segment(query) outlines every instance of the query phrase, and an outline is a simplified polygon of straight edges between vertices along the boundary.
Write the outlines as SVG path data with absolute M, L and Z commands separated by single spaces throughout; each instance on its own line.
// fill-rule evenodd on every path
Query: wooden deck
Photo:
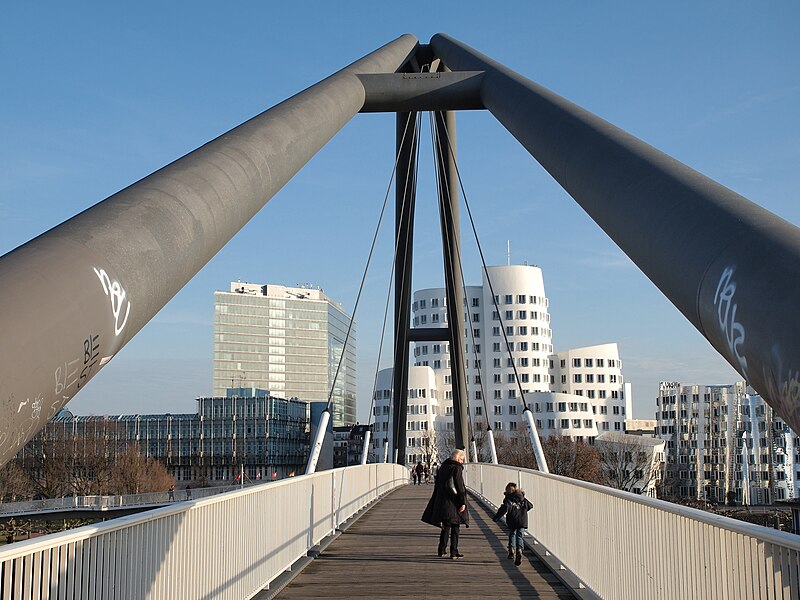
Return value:
M 459 560 L 437 557 L 438 529 L 420 522 L 420 517 L 433 489 L 431 485 L 409 486 L 394 491 L 372 508 L 329 546 L 277 595 L 278 599 L 387 598 L 458 598 L 463 599 L 510 598 L 573 599 L 572 593 L 528 550 L 518 568 L 507 557 L 507 537 L 504 527 L 492 522 L 490 513 L 475 500 L 470 505 L 470 528 L 462 527 L 459 548 L 465 557 Z

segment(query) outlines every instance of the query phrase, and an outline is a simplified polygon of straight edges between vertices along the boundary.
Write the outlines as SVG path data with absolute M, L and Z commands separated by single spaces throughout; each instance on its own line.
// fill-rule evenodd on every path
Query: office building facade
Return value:
M 213 395 L 224 395 L 224 390 L 233 387 L 253 387 L 268 390 L 273 397 L 296 398 L 309 402 L 327 402 L 335 376 L 336 382 L 332 397 L 332 421 L 335 426 L 354 424 L 356 420 L 356 331 L 353 325 L 348 339 L 347 332 L 351 320 L 342 307 L 318 289 L 232 282 L 229 292 L 215 291 Z
M 103 440 L 103 451 L 114 457 L 134 447 L 142 456 L 161 461 L 181 487 L 200 483 L 214 485 L 232 484 L 243 471 L 246 479 L 253 481 L 277 479 L 304 472 L 309 450 L 309 403 L 273 397 L 263 390 L 247 389 L 226 390 L 226 396 L 197 398 L 197 413 L 143 415 L 77 416 L 63 409 L 43 430 L 21 450 L 17 457 L 23 461 L 40 451 L 44 443 L 51 451 L 81 452 L 81 444 L 88 443 L 92 452 L 97 451 L 97 440 Z
M 717 503 L 757 505 L 800 498 L 800 461 L 798 455 L 799 438 L 761 397 L 743 381 L 728 385 L 682 385 L 678 382 L 661 382 L 656 404 L 656 432 L 665 442 L 664 495 Z

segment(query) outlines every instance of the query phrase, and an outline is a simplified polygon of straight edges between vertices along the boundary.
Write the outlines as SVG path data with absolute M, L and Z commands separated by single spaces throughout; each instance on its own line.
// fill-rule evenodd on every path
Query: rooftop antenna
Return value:
M 509 266 L 511 265 L 510 254 L 510 240 L 507 240 L 507 265 Z

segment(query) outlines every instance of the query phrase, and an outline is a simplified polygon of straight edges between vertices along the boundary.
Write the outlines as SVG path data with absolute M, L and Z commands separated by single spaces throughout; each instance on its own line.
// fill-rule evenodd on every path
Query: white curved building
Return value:
M 491 287 L 484 272 L 482 286 L 467 286 L 465 302 L 465 338 L 469 411 L 473 422 L 486 420 L 497 434 L 524 429 L 522 396 L 533 411 L 541 436 L 556 434 L 589 441 L 604 431 L 625 432 L 625 419 L 632 416 L 630 386 L 624 382 L 617 343 L 603 344 L 554 353 L 548 301 L 545 291 L 541 269 L 534 265 L 488 266 Z M 434 420 L 437 431 L 452 430 L 452 394 L 449 347 L 446 342 L 417 342 L 413 351 L 413 363 L 416 368 L 427 368 L 434 379 L 437 412 L 441 401 L 443 409 Z M 414 291 L 412 309 L 413 327 L 447 327 L 445 288 L 429 288 Z M 391 395 L 391 369 L 380 372 L 385 384 L 379 393 Z M 412 450 L 412 429 L 407 436 L 409 456 L 419 453 Z M 382 432 L 376 431 L 376 445 L 384 443 L 378 439 Z M 409 388 L 417 388 L 410 375 Z

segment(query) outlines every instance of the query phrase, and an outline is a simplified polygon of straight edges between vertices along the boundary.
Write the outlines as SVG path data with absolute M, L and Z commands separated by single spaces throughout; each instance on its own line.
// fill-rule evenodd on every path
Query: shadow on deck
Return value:
M 470 507 L 470 528 L 462 528 L 459 549 L 466 556 L 458 561 L 437 557 L 438 529 L 420 522 L 420 517 L 433 489 L 431 485 L 407 486 L 398 489 L 379 502 L 329 546 L 277 595 L 279 599 L 348 598 L 534 598 L 571 600 L 575 597 L 544 564 L 527 550 L 521 566 L 517 567 L 507 557 L 507 536 L 505 528 L 491 521 L 492 514 L 473 498 Z

